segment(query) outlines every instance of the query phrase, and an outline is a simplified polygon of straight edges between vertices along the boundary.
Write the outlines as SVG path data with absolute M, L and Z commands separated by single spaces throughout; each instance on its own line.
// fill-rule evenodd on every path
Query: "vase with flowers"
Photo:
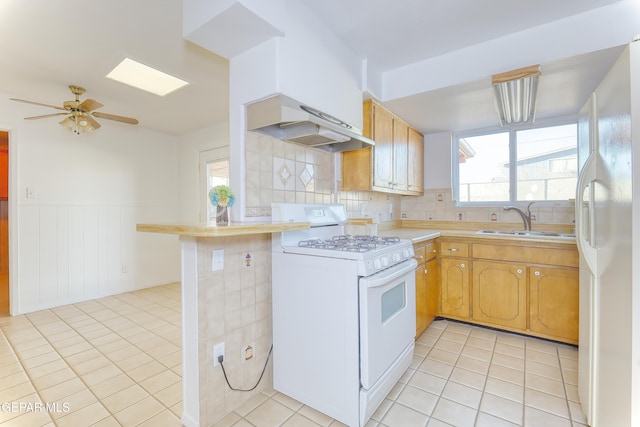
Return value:
M 229 208 L 233 205 L 235 198 L 233 191 L 227 186 L 223 185 L 219 185 L 212 188 L 209 192 L 209 199 L 213 207 L 216 207 L 216 225 L 229 225 Z

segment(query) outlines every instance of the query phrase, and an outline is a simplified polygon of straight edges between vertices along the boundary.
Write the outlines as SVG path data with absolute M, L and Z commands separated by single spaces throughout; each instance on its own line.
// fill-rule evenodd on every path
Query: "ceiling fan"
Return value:
M 130 124 L 138 124 L 138 119 L 94 111 L 104 105 L 94 99 L 87 99 L 81 102 L 79 98 L 86 90 L 82 87 L 71 85 L 68 87 L 75 96 L 75 101 L 65 101 L 62 107 L 26 100 L 14 98 L 10 98 L 10 100 L 48 107 L 64 111 L 64 112 L 43 115 L 30 117 L 26 117 L 25 120 L 31 120 L 64 115 L 68 116 L 58 123 L 77 134 L 97 129 L 101 127 L 94 117 L 122 122 Z

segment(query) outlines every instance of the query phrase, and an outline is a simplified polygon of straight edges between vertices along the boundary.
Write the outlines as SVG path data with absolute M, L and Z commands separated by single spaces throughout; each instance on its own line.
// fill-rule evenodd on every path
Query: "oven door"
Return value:
M 415 306 L 415 269 L 418 263 L 412 259 L 370 276 L 360 278 L 359 283 L 360 311 L 360 338 L 361 384 L 364 389 L 370 389 L 393 364 L 407 347 L 414 340 L 416 319 Z

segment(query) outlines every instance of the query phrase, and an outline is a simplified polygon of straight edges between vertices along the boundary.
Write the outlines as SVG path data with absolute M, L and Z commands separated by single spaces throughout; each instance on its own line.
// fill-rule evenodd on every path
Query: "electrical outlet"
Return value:
M 126 264 L 122 264 L 121 269 L 122 273 L 128 273 L 128 265 Z
M 224 249 L 214 249 L 212 252 L 212 271 L 219 271 L 224 269 Z
M 224 342 L 222 342 L 215 345 L 214 344 L 213 353 L 213 366 L 215 367 L 219 365 L 218 359 L 220 355 L 221 356 L 223 357 L 223 361 L 224 363 L 225 351 L 225 346 Z
M 246 345 L 241 349 L 241 362 L 245 362 L 249 361 L 253 359 L 255 355 L 255 343 L 251 343 Z
M 243 268 L 252 268 L 253 266 L 253 254 L 250 252 L 246 252 L 244 253 L 243 254 Z

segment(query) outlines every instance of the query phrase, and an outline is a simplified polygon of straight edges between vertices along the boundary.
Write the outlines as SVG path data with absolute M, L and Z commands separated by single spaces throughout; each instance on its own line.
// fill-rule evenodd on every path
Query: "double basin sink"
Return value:
M 541 237 L 560 238 L 575 238 L 575 234 L 561 233 L 552 232 L 534 231 L 529 231 L 525 230 L 515 231 L 488 230 L 480 230 L 476 233 L 481 234 L 504 235 L 523 237 L 533 237 L 537 238 Z

